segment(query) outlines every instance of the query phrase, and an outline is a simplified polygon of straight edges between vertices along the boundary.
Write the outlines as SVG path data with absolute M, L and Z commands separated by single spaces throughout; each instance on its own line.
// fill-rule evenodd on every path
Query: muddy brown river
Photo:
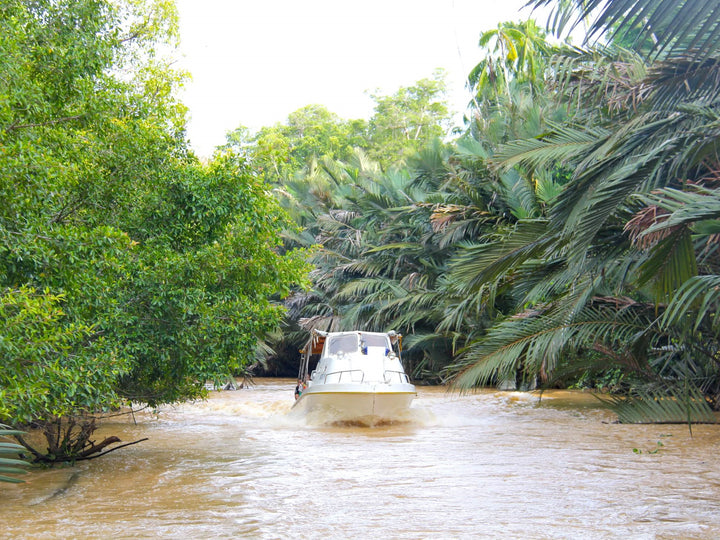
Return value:
M 250 389 L 213 393 L 208 401 L 164 409 L 157 415 L 144 413 L 106 423 L 102 431 L 128 441 L 148 436 L 149 440 L 74 467 L 33 472 L 24 485 L 0 484 L 0 539 L 143 538 L 191 539 L 214 538 L 303 539 L 333 538 L 434 539 L 518 538 L 529 539 L 585 538 L 688 539 L 720 538 L 720 426 L 695 426 L 691 437 L 686 426 L 618 425 L 591 395 L 571 392 L 547 392 L 539 403 L 536 394 L 489 391 L 460 396 L 438 388 L 421 388 L 406 423 L 372 427 L 328 426 L 288 419 L 294 388 L 293 380 L 261 379 Z

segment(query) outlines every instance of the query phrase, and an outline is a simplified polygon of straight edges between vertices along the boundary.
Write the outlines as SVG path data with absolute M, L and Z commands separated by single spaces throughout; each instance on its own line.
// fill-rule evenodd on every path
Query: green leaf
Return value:
M 0 465 L 13 465 L 24 466 L 28 465 L 26 461 L 20 460 L 18 459 L 0 458 Z
M 25 483 L 25 481 L 17 478 L 0 475 L 0 482 L 13 483 Z
M 624 396 L 597 396 L 600 400 L 609 404 L 613 411 L 617 413 L 620 423 L 716 423 L 716 418 L 706 398 L 698 388 L 692 385 L 664 385 L 654 388 L 638 389 L 632 394 Z
M 27 471 L 13 467 L 4 467 L 0 466 L 0 473 L 13 474 L 27 474 Z

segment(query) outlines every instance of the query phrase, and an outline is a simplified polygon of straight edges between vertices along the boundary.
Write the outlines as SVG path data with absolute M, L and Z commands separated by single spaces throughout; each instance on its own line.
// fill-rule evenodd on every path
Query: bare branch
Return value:
M 146 437 L 142 439 L 117 446 L 103 453 L 79 458 L 75 461 L 89 460 L 104 456 L 116 450 L 139 443 L 150 439 Z
M 22 124 L 13 124 L 7 127 L 6 131 L 11 131 L 28 128 L 41 127 L 80 119 L 85 115 L 73 115 L 75 116 L 70 116 L 47 121 L 47 122 L 34 123 Z

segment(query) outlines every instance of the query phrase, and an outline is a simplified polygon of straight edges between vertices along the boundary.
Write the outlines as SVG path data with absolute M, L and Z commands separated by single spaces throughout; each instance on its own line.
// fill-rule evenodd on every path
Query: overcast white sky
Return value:
M 470 98 L 463 84 L 468 72 L 479 60 L 478 38 L 481 32 L 496 27 L 500 21 L 526 19 L 531 15 L 529 10 L 520 10 L 527 0 L 364 0 L 360 3 L 337 0 L 177 0 L 180 17 L 182 66 L 190 71 L 193 78 L 183 93 L 183 100 L 190 110 L 189 136 L 191 144 L 200 156 L 210 156 L 214 147 L 225 142 L 225 134 L 242 124 L 254 130 L 284 121 L 291 112 L 311 103 L 323 105 L 345 119 L 371 117 L 373 103 L 366 92 L 379 90 L 382 95 L 392 94 L 401 86 L 408 86 L 423 78 L 431 77 L 435 68 L 444 68 L 448 73 L 448 83 L 455 109 L 459 112 Z M 538 23 L 544 26 L 546 17 L 538 15 Z

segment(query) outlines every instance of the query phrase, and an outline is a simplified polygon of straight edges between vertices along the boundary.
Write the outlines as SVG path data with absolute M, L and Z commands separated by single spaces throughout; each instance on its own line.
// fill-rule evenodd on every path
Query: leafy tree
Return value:
M 351 155 L 352 147 L 363 145 L 366 122 L 359 120 L 346 121 L 319 105 L 308 105 L 290 114 L 286 123 L 262 128 L 257 134 L 252 134 L 242 126 L 228 134 L 226 147 L 248 158 L 256 169 L 264 173 L 267 180 L 276 182 L 280 179 L 290 177 L 296 172 L 307 166 L 311 161 L 325 156 L 335 159 L 346 159 Z
M 451 114 L 445 97 L 446 88 L 445 75 L 442 70 L 437 70 L 432 79 L 422 79 L 412 86 L 399 88 L 392 96 L 384 96 L 377 94 L 370 94 L 376 103 L 373 116 L 368 127 L 369 142 L 368 155 L 385 166 L 398 162 L 431 143 L 434 139 L 443 138 L 449 131 Z
M 291 284 L 297 283 L 304 267 L 304 256 L 300 251 L 280 255 L 280 231 L 292 225 L 266 191 L 266 187 L 233 155 L 220 155 L 207 167 L 184 168 L 184 175 L 164 186 L 153 205 L 145 209 L 145 228 L 138 250 L 142 252 L 124 293 L 125 312 L 112 320 L 119 339 L 129 347 L 129 354 L 135 359 L 132 370 L 121 379 L 120 391 L 129 398 L 153 404 L 202 395 L 204 381 L 228 376 L 254 362 L 258 340 L 278 326 L 283 314 L 281 307 L 270 299 L 287 295 Z
M 19 438 L 38 461 L 69 461 L 91 457 L 118 440 L 111 436 L 96 444 L 91 438 L 98 415 L 137 399 L 155 405 L 203 395 L 205 381 L 222 379 L 254 362 L 258 341 L 279 321 L 282 309 L 273 302 L 302 280 L 304 266 L 302 253 L 280 253 L 280 234 L 290 224 L 262 181 L 237 157 L 220 154 L 209 165 L 201 165 L 188 151 L 184 136 L 184 108 L 174 97 L 183 75 L 170 69 L 159 51 L 176 36 L 176 17 L 172 3 L 156 1 L 122 3 L 88 0 L 69 3 L 10 1 L 0 6 L 0 149 L 0 201 L 0 351 L 6 363 L 0 378 L 0 421 L 17 426 L 31 424 L 46 434 L 46 450 Z
M 389 167 L 436 139 L 444 137 L 449 129 L 450 115 L 445 96 L 446 88 L 444 72 L 438 70 L 432 79 L 422 79 L 412 86 L 402 87 L 393 95 L 371 94 L 376 103 L 374 115 L 368 120 L 344 120 L 320 105 L 309 105 L 291 113 L 285 123 L 263 128 L 253 134 L 243 125 L 227 135 L 227 143 L 222 147 L 243 156 L 273 184 L 282 185 L 324 158 L 342 161 L 351 161 L 355 149 L 361 150 L 384 167 Z

